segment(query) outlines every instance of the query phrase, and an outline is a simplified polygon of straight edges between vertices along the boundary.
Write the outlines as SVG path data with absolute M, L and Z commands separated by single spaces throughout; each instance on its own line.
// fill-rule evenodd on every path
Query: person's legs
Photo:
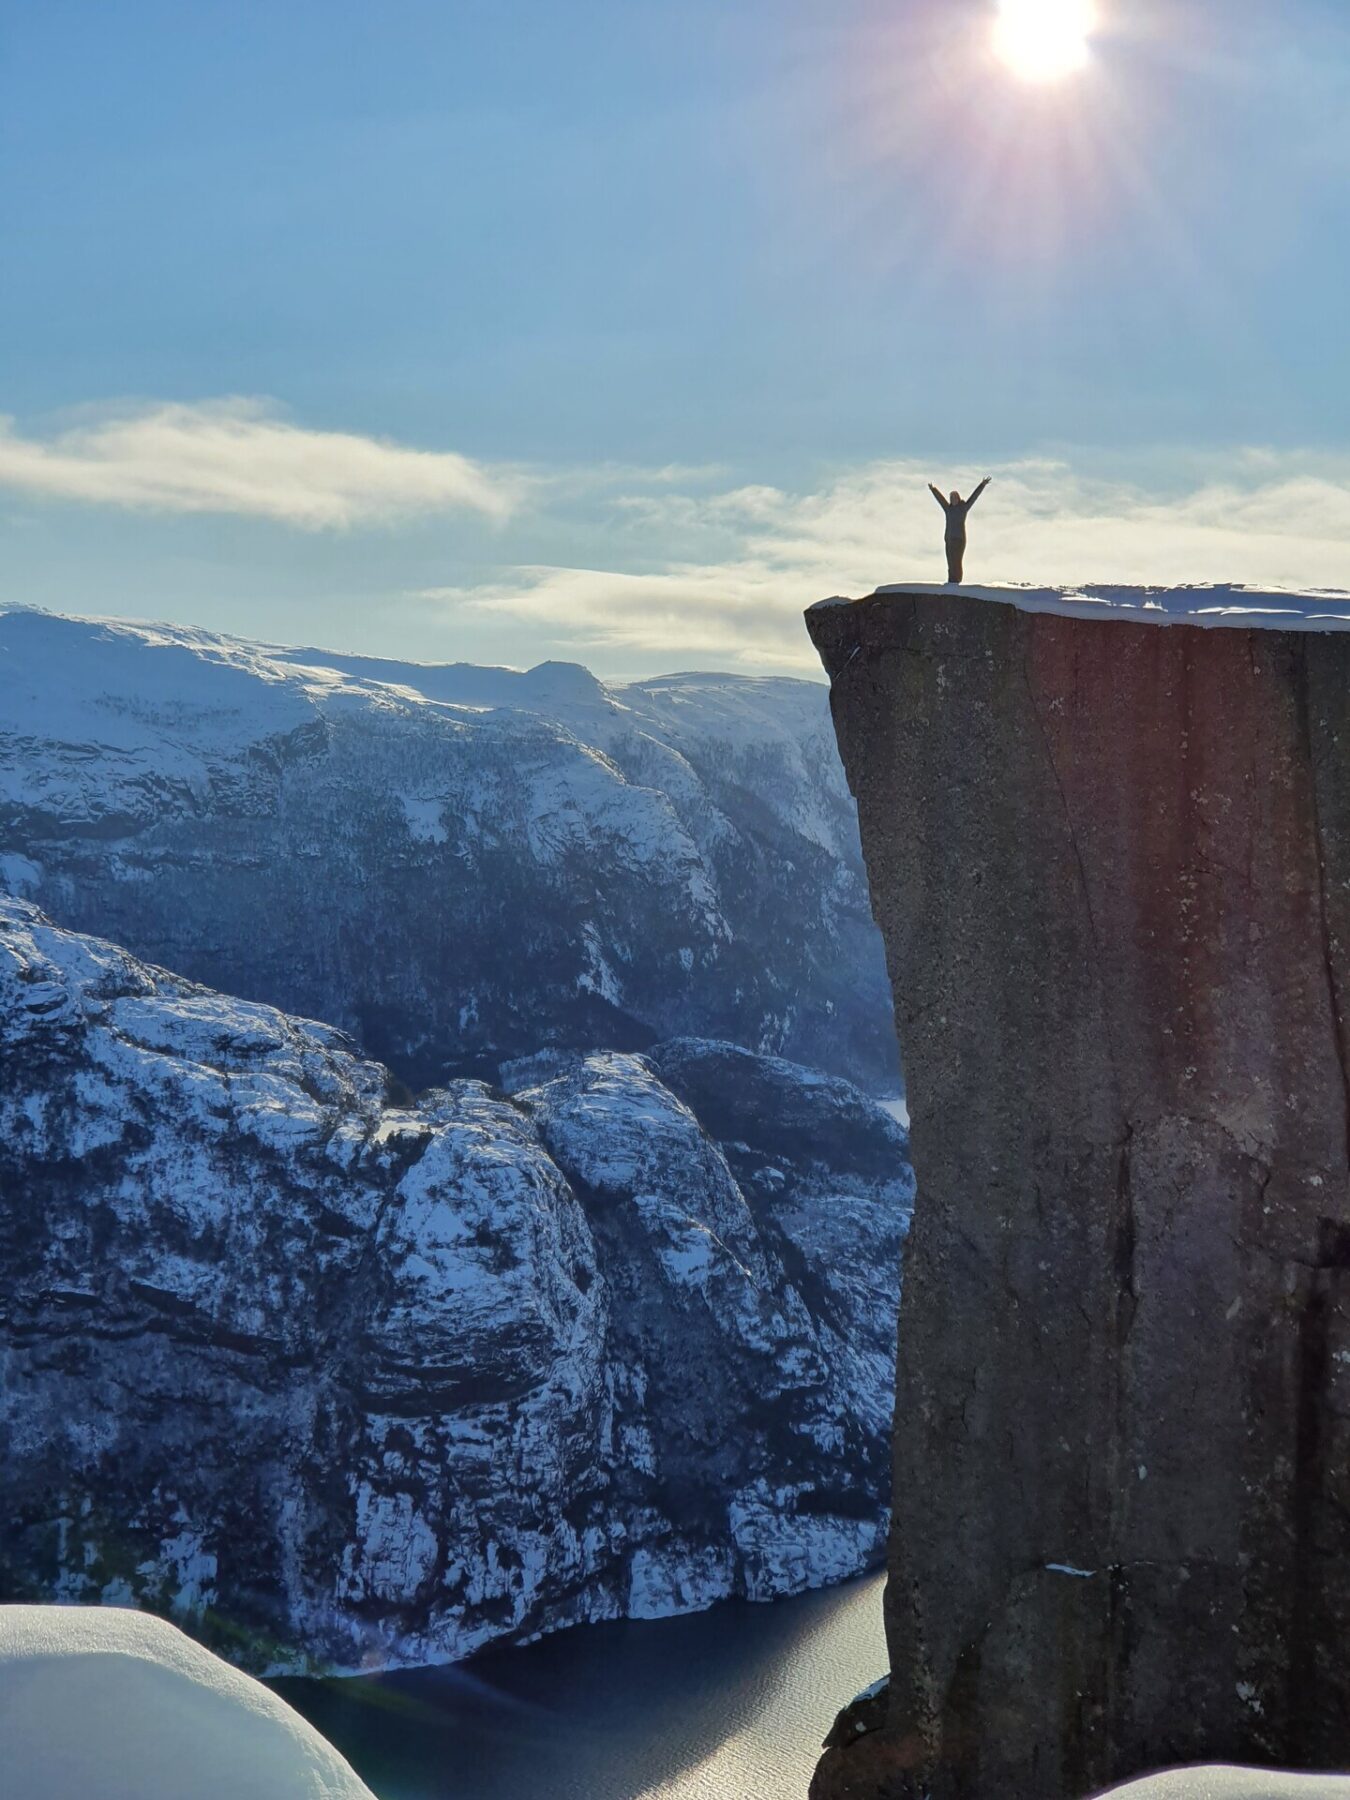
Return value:
M 958 542 L 947 543 L 948 584 L 961 584 L 963 577 L 963 565 L 964 545 Z

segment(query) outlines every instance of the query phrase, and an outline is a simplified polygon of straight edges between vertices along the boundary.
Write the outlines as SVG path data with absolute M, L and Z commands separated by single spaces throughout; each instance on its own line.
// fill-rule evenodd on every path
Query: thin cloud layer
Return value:
M 232 399 L 191 404 L 157 404 L 82 424 L 45 438 L 20 435 L 11 420 L 0 419 L 0 487 L 31 495 L 166 513 L 221 513 L 270 519 L 307 529 L 336 528 L 462 508 L 497 519 L 506 516 L 519 496 L 520 478 L 493 472 L 459 454 L 417 450 L 358 434 L 308 429 L 290 422 L 259 401 Z
M 455 453 L 423 451 L 357 434 L 306 429 L 257 401 L 231 400 L 190 405 L 161 403 L 89 419 L 45 437 L 24 434 L 0 418 L 0 490 L 161 514 L 210 513 L 269 519 L 314 532 L 454 513 L 511 521 L 536 556 L 476 584 L 420 590 L 415 597 L 424 624 L 500 620 L 504 635 L 519 621 L 533 638 L 581 657 L 645 667 L 702 664 L 813 670 L 816 664 L 799 617 L 805 605 L 830 593 L 861 594 L 888 582 L 943 579 L 942 516 L 927 491 L 928 479 L 965 488 L 987 470 L 892 460 L 857 466 L 810 490 L 728 484 L 717 466 L 635 469 L 613 464 L 551 470 L 487 467 Z M 1350 586 L 1350 460 L 1246 449 L 1200 463 L 1177 456 L 1144 459 L 1156 484 L 1151 490 L 1108 475 L 1086 454 L 1074 463 L 1027 459 L 990 468 L 993 484 L 972 516 L 967 572 L 972 581 L 1189 583 L 1212 580 L 1313 588 Z M 606 546 L 588 566 L 559 566 L 536 558 L 552 542 Z
M 646 494 L 623 501 L 628 524 L 639 523 L 654 544 L 678 544 L 680 555 L 639 570 L 528 567 L 488 586 L 428 590 L 421 598 L 526 620 L 585 653 L 586 645 L 625 649 L 664 661 L 731 657 L 742 664 L 810 668 L 815 662 L 799 620 L 803 607 L 832 593 L 862 594 L 889 582 L 944 579 L 942 517 L 925 486 L 932 474 L 968 487 L 972 479 L 899 461 L 868 465 L 808 494 L 751 486 L 710 495 Z M 1116 481 L 1085 476 L 1055 462 L 1025 462 L 992 469 L 993 484 L 971 517 L 967 573 L 973 581 L 1057 584 L 1088 581 L 1175 584 L 1221 581 L 1302 587 L 1350 587 L 1350 471 L 1299 458 L 1243 451 L 1182 491 L 1159 497 Z

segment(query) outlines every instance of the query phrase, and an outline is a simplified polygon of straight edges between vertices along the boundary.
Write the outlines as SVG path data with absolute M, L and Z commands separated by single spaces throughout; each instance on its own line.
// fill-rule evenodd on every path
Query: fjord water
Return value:
M 286 1680 L 271 1684 L 337 1746 L 381 1800 L 699 1800 L 804 1800 L 821 1741 L 840 1706 L 886 1668 L 881 1616 L 882 1575 L 873 1575 L 843 1587 L 762 1606 L 732 1601 L 700 1614 L 660 1621 L 628 1621 L 576 1628 L 529 1646 L 487 1653 L 464 1665 L 329 1682 Z

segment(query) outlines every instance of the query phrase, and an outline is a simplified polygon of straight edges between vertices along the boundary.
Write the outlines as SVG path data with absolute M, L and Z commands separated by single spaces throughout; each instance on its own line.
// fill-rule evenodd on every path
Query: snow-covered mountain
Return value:
M 823 686 L 794 680 L 685 675 L 605 687 L 580 667 L 550 663 L 525 673 L 460 665 L 437 667 L 261 646 L 186 628 L 137 626 L 13 610 L 0 614 L 0 889 L 33 899 L 63 925 L 99 933 L 210 986 L 338 1025 L 415 1087 L 463 1074 L 495 1077 L 500 1064 L 549 1044 L 634 1050 L 675 1034 L 715 1037 L 842 1074 L 881 1094 L 899 1087 L 889 993 Z
M 515 1064 L 503 1090 L 470 1079 L 405 1103 L 385 1070 L 332 1028 L 224 996 L 147 965 L 107 942 L 50 925 L 33 905 L 0 898 L 0 1584 L 8 1597 L 133 1602 L 187 1620 L 208 1641 L 257 1669 L 302 1667 L 308 1657 L 345 1669 L 460 1657 L 492 1639 L 517 1638 L 585 1619 L 703 1606 L 731 1592 L 767 1597 L 840 1578 L 870 1563 L 881 1547 L 890 1448 L 895 1272 L 912 1195 L 905 1134 L 883 1109 L 840 1080 L 725 1044 L 680 1040 L 642 1054 L 552 1052 Z M 200 701 L 193 727 L 211 741 L 175 762 L 167 693 L 154 703 L 167 735 L 150 756 L 143 699 L 127 716 L 114 772 L 46 761 L 48 816 L 72 821 L 80 807 L 100 854 L 88 866 L 105 882 L 143 888 L 148 847 L 130 851 L 144 799 L 179 793 L 178 859 L 214 851 L 198 808 L 247 837 L 254 798 L 274 807 L 290 779 L 280 745 L 310 733 L 335 755 L 349 707 L 370 753 L 389 737 L 412 760 L 415 745 L 493 728 L 454 717 L 426 726 L 417 709 L 430 704 L 346 690 L 344 678 L 298 727 L 291 709 L 312 706 L 289 679 L 204 661 L 210 693 L 240 694 L 247 735 L 273 704 L 277 729 L 266 739 L 237 733 L 238 716 Z M 659 848 L 660 883 L 681 879 L 698 895 L 699 858 Z M 561 729 L 507 720 L 507 736 L 560 753 Z M 598 783 L 628 789 L 591 748 Z M 104 737 L 118 729 L 111 711 L 98 721 Z

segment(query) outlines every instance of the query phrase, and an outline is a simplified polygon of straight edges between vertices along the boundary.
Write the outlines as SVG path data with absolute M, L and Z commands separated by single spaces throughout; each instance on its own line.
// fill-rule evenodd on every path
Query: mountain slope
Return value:
M 584 1619 L 695 1608 L 734 1592 L 762 1598 L 843 1577 L 873 1561 L 882 1543 L 893 1371 L 895 1270 L 912 1194 L 904 1131 L 849 1084 L 721 1044 L 683 1039 L 635 1054 L 545 1055 L 506 1072 L 512 1094 L 466 1080 L 398 1105 L 388 1076 L 333 1029 L 205 990 L 102 941 L 55 928 L 26 902 L 0 898 L 0 1274 L 6 1378 L 0 1393 L 0 1595 L 134 1603 L 174 1615 L 251 1667 L 299 1668 L 311 1658 L 345 1669 L 444 1659 Z M 733 1143 L 722 1113 L 732 1087 L 749 1096 Z
M 0 614 L 0 889 L 32 899 L 70 928 L 97 932 L 208 985 L 340 1026 L 416 1087 L 457 1075 L 495 1076 L 500 1063 L 550 1045 L 639 1049 L 671 1034 L 715 1037 L 845 1074 L 875 1092 L 894 1093 L 900 1080 L 880 942 L 870 917 L 852 806 L 835 751 L 823 687 L 795 681 L 683 675 L 606 688 L 581 668 L 551 663 L 529 672 L 411 665 L 254 645 L 187 628 L 132 626 L 15 610 Z

